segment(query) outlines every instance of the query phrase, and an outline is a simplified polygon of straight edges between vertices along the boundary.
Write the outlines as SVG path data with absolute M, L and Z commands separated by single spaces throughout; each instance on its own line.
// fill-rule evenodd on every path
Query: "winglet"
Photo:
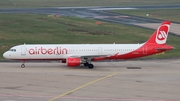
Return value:
M 170 21 L 167 21 L 163 22 L 160 26 L 153 34 L 148 40 L 146 43 L 162 44 L 161 45 L 165 44 L 167 39 L 170 27 L 171 22 Z

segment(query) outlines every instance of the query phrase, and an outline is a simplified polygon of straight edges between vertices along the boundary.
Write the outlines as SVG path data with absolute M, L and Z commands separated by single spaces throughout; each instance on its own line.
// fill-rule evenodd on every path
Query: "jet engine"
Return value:
M 72 67 L 76 66 L 80 66 L 81 62 L 81 59 L 79 58 L 74 58 L 70 57 L 72 58 L 67 58 L 67 66 Z

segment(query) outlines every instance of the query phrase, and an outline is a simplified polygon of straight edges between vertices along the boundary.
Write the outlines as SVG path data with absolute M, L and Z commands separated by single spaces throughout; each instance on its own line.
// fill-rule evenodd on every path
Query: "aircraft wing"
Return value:
M 104 57 L 108 57 L 113 55 L 108 54 L 110 55 L 73 55 L 69 57 L 73 57 L 86 58 L 91 58 Z
M 69 57 L 73 57 L 80 58 L 88 59 L 92 61 L 96 61 L 103 60 L 107 59 L 112 56 L 118 56 L 118 53 L 113 55 L 112 54 L 98 55 L 73 55 Z

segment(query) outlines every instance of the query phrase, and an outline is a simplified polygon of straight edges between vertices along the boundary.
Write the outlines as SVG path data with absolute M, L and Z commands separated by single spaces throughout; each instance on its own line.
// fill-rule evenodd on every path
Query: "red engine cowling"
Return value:
M 81 59 L 79 58 L 67 58 L 67 66 L 72 67 L 76 66 L 80 66 L 81 62 Z

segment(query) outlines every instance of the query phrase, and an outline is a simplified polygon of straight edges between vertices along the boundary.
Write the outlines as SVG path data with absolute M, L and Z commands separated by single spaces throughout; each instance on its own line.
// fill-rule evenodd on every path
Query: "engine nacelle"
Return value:
M 76 66 L 80 66 L 81 62 L 81 59 L 79 58 L 67 58 L 67 66 L 72 67 Z

